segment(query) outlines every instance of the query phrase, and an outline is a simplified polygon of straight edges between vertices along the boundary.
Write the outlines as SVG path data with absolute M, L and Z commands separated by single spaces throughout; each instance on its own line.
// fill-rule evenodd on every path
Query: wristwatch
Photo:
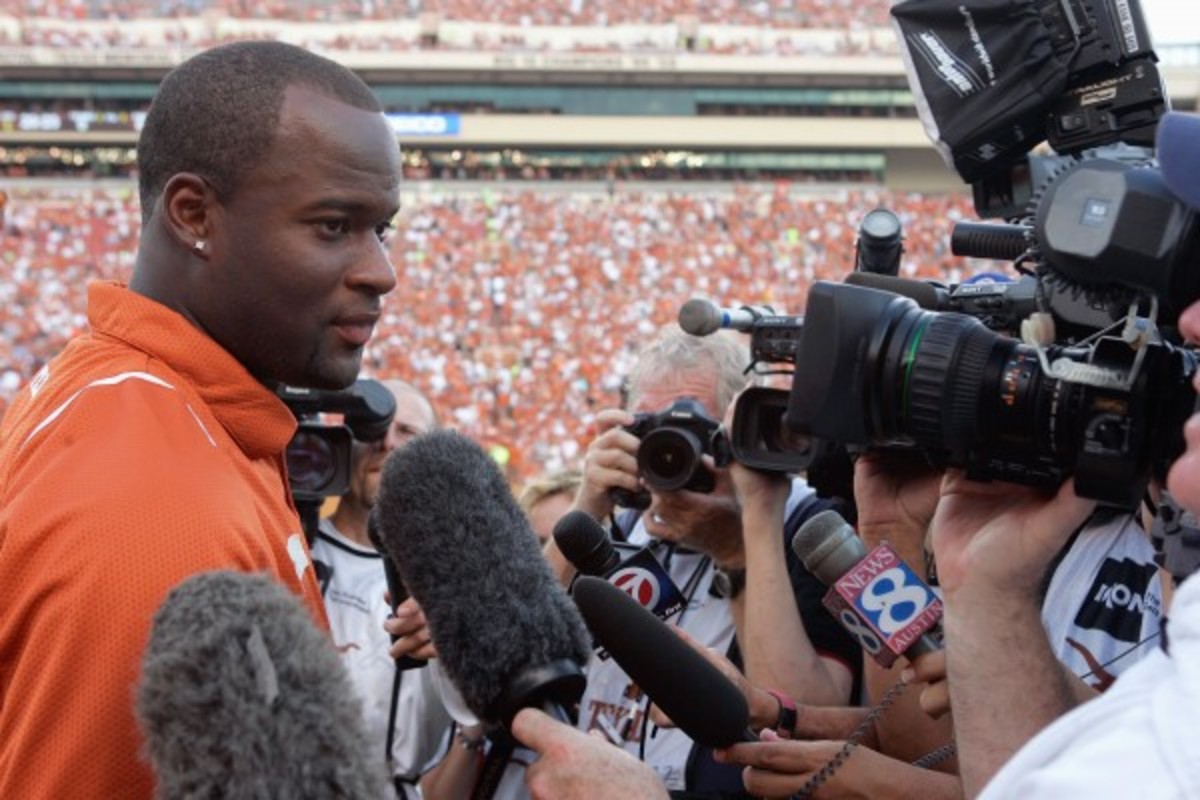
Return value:
M 724 569 L 717 567 L 712 580 L 712 591 L 718 597 L 731 600 L 737 597 L 745 588 L 746 578 L 746 572 L 745 568 Z

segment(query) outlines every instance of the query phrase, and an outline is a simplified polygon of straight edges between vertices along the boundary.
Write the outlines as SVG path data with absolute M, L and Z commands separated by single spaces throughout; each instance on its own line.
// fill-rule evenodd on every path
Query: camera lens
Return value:
M 888 343 L 879 359 L 876 387 L 871 404 L 877 441 L 903 439 L 916 444 L 947 465 L 964 466 L 975 476 L 1050 487 L 1058 485 L 1074 466 L 1087 436 L 1099 437 L 1102 425 L 1093 436 L 1080 428 L 1079 420 L 1097 419 L 1094 408 L 1106 402 L 1103 391 L 1046 376 L 1033 349 L 988 329 L 976 318 L 964 315 L 909 310 L 883 323 L 890 331 L 881 337 Z M 1126 414 L 1116 413 L 1116 427 L 1125 430 Z
M 686 429 L 671 427 L 661 427 L 651 432 L 644 437 L 638 449 L 637 460 L 641 475 L 650 486 L 661 491 L 675 491 L 685 487 L 702 464 L 701 458 L 704 451 L 704 445 L 696 434 Z
M 336 458 L 328 441 L 321 436 L 300 430 L 287 448 L 286 455 L 288 474 L 294 490 L 320 493 L 336 475 Z

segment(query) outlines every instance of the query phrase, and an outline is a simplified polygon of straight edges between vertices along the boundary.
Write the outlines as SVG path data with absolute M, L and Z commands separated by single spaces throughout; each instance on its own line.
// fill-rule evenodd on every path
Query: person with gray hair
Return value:
M 711 490 L 664 490 L 648 485 L 638 467 L 639 438 L 630 429 L 642 415 L 655 414 L 687 400 L 711 429 L 724 420 L 738 393 L 748 385 L 749 350 L 744 339 L 733 332 L 695 338 L 672 324 L 644 347 L 628 380 L 626 409 L 605 409 L 596 416 L 599 433 L 587 449 L 582 483 L 574 505 L 599 520 L 611 519 L 621 555 L 643 549 L 658 560 L 682 597 L 683 609 L 670 620 L 702 645 L 729 653 L 753 683 L 774 690 L 767 708 L 751 708 L 755 723 L 769 727 L 784 726 L 795 702 L 841 706 L 849 703 L 862 661 L 859 649 L 820 604 L 824 589 L 785 548 L 785 531 L 793 532 L 810 516 L 826 506 L 801 479 L 761 474 L 738 465 L 720 466 L 707 454 L 702 467 L 711 479 Z M 697 794 L 720 792 L 744 795 L 739 769 L 719 765 L 681 731 L 653 727 L 648 716 L 649 701 L 612 660 L 593 660 L 578 722 L 583 730 L 598 729 L 652 766 L 669 789 Z M 614 511 L 614 490 L 624 490 L 630 497 L 644 491 L 649 502 L 644 511 Z M 550 540 L 545 552 L 565 582 L 574 570 Z

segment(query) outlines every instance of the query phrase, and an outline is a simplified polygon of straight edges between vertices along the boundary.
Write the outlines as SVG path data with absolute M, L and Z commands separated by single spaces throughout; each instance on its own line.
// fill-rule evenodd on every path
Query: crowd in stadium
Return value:
M 490 191 L 477 195 L 441 193 L 406 198 L 390 240 L 405 307 L 388 306 L 366 361 L 371 372 L 406 378 L 423 387 L 458 427 L 485 442 L 509 448 L 515 480 L 577 461 L 595 411 L 618 403 L 619 382 L 641 341 L 677 314 L 679 305 L 696 295 L 728 305 L 769 303 L 781 312 L 799 312 L 808 286 L 817 279 L 839 279 L 852 268 L 857 227 L 864 213 L 880 204 L 897 211 L 905 225 L 906 249 L 902 274 L 957 283 L 972 267 L 948 252 L 951 221 L 974 218 L 968 197 L 846 192 L 820 199 L 761 184 L 741 186 L 726 193 L 655 193 L 632 187 L 610 194 Z M 127 189 L 11 188 L 4 219 L 4 282 L 0 284 L 0 410 L 35 370 L 84 327 L 84 284 L 91 278 L 128 277 L 139 228 L 138 207 L 132 185 Z
M 360 3 L 130 2 L 4 2 L 0 2 L 0 46 L 147 48 L 197 48 L 242 38 L 282 38 L 313 49 L 331 51 L 391 51 L 432 50 L 506 52 L 669 52 L 692 51 L 716 54 L 802 55 L 895 54 L 885 5 L 860 7 L 845 0 L 727 0 L 715 4 L 688 0 L 654 3 L 608 0 L 601 2 L 547 2 L 523 0 L 489 3 L 386 0 Z M 248 28 L 235 23 L 255 23 Z
M 711 3 L 698 0 L 663 0 L 653 3 L 641 3 L 630 0 L 603 0 L 599 2 L 576 0 L 503 0 L 485 5 L 464 0 L 369 0 L 333 2 L 322 0 L 251 2 L 244 0 L 62 0 L 3 0 L 0 11 L 18 17 L 44 17 L 81 20 L 141 19 L 149 17 L 187 17 L 210 13 L 242 19 L 280 19 L 310 22 L 329 22 L 407 18 L 430 12 L 439 14 L 445 19 L 489 22 L 516 25 L 596 25 L 669 23 L 684 15 L 694 17 L 700 22 L 730 25 L 764 25 L 784 27 L 843 28 L 887 24 L 886 4 L 857 4 L 848 0 L 720 0 Z

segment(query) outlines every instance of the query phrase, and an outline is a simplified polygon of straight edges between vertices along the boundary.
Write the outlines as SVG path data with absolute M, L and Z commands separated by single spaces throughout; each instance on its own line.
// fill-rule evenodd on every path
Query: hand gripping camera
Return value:
M 711 492 L 715 487 L 715 477 L 703 462 L 703 455 L 712 456 L 717 467 L 729 463 L 728 445 L 720 430 L 720 424 L 707 415 L 700 403 L 691 398 L 681 398 L 659 412 L 635 414 L 635 422 L 624 429 L 641 439 L 637 453 L 638 474 L 648 486 L 660 491 L 684 490 L 705 493 Z M 609 495 L 616 504 L 627 508 L 644 509 L 650 505 L 651 499 L 648 491 L 633 492 L 620 488 L 612 488 Z

